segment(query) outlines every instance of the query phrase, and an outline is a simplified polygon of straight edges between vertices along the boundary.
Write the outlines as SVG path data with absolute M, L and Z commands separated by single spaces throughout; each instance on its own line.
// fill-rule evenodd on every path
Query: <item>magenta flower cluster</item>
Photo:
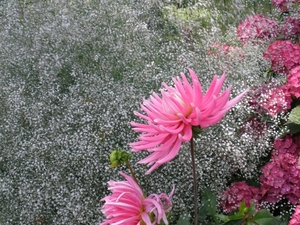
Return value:
M 292 204 L 296 204 L 299 202 L 300 194 L 300 165 L 298 160 L 300 151 L 300 137 L 294 137 L 294 138 L 288 135 L 281 139 L 276 139 L 274 143 L 275 150 L 273 150 L 272 154 L 271 161 L 262 167 L 262 174 L 260 177 L 260 184 L 261 182 L 260 191 L 262 196 L 262 200 L 273 203 L 277 202 L 281 197 L 288 199 Z
M 291 69 L 299 65 L 300 65 L 300 47 L 298 44 L 294 44 L 289 40 L 277 40 L 268 47 L 263 56 L 265 59 L 269 59 L 271 62 L 271 69 L 276 72 L 281 73 L 287 74 Z
M 283 35 L 284 39 L 290 39 L 295 38 L 299 36 L 300 36 L 300 22 L 299 18 L 287 17 L 284 22 L 280 25 L 280 33 Z
M 257 15 L 251 16 L 249 17 L 245 20 L 240 23 L 237 30 L 237 35 L 239 39 L 245 43 L 249 42 L 248 41 L 252 42 L 258 39 L 268 40 L 276 38 L 278 35 L 279 27 L 277 22 L 271 19 L 263 17 L 263 16 L 259 14 Z
M 241 182 L 236 182 L 232 183 L 228 189 L 221 194 L 221 198 L 220 205 L 223 210 L 225 213 L 229 213 L 237 209 L 242 201 L 246 202 L 245 203 L 248 208 L 254 200 L 256 202 L 260 201 L 260 196 L 258 195 L 259 191 L 259 188 L 251 186 L 250 186 L 244 181 L 239 181 Z
M 288 225 L 299 225 L 300 223 L 300 205 L 298 205 L 295 209 L 295 210 L 292 216 L 291 220 L 290 220 Z
M 277 138 L 274 142 L 274 148 L 270 162 L 262 167 L 262 173 L 259 179 L 260 183 L 259 188 L 250 186 L 244 181 L 232 183 L 227 190 L 222 193 L 220 205 L 225 212 L 230 212 L 236 210 L 242 201 L 243 199 L 248 207 L 253 200 L 258 203 L 265 202 L 274 203 L 278 202 L 282 198 L 286 198 L 294 205 L 298 203 L 300 198 L 300 165 L 299 161 L 300 145 L 300 137 L 292 137 L 288 135 L 281 139 Z
M 258 87 L 253 88 L 250 94 L 249 104 L 252 108 L 254 110 L 259 114 L 265 113 L 265 112 L 269 115 L 273 117 L 277 115 L 277 114 L 281 112 L 285 112 L 291 108 L 291 106 L 292 98 L 288 88 L 284 86 L 279 86 L 278 84 L 274 83 L 267 83 L 269 84 L 264 84 Z
M 291 6 L 293 3 L 300 2 L 300 0 L 272 0 L 272 4 L 277 7 L 282 11 L 284 12 L 285 11 L 291 10 Z
M 291 108 L 291 104 L 294 98 L 300 98 L 300 66 L 297 66 L 290 71 L 287 77 L 287 80 L 285 84 L 280 86 L 269 89 L 264 85 L 258 88 L 256 92 L 254 91 L 253 97 L 250 103 L 257 112 L 261 113 L 263 108 L 271 116 L 275 116 L 281 112 L 285 112 Z
M 285 93 L 286 96 L 291 95 L 295 97 L 296 98 L 300 98 L 300 66 L 296 66 L 298 67 L 293 68 L 290 72 L 287 77 L 287 82 L 282 88 Z

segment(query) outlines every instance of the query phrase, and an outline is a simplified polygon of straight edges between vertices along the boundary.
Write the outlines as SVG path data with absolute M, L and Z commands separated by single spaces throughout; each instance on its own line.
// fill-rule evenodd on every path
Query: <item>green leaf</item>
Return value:
M 224 224 L 225 225 L 241 225 L 243 223 L 244 219 L 240 219 L 242 220 L 232 220 Z
M 255 211 L 255 205 L 254 200 L 251 204 L 250 208 L 249 209 L 249 213 L 248 217 L 250 218 L 254 215 Z
M 223 214 L 216 214 L 215 216 L 219 218 L 220 220 L 224 222 L 228 222 L 229 221 L 229 217 Z
M 228 217 L 229 220 L 235 220 L 244 219 L 244 214 L 238 213 L 236 214 L 234 214 Z
M 239 210 L 239 214 L 243 214 L 243 215 L 248 211 L 248 207 L 247 209 L 246 204 L 244 200 L 242 200 L 241 204 L 240 202 Z
M 249 221 L 245 224 L 248 225 L 254 225 L 256 224 L 250 221 Z
M 176 225 L 190 225 L 189 216 L 188 218 L 188 214 L 189 213 L 185 212 L 181 215 L 180 216 L 180 217 L 177 222 Z
M 299 124 L 291 123 L 287 122 L 289 123 L 284 124 L 288 127 L 289 131 L 290 134 L 295 134 L 300 132 L 300 125 Z
M 293 108 L 290 114 L 289 118 L 289 122 L 300 125 L 300 106 L 296 106 L 298 107 Z
M 256 213 L 251 221 L 255 222 L 259 225 L 273 225 L 274 220 L 276 220 L 276 218 L 268 211 L 264 209 L 261 210 Z
M 207 214 L 213 216 L 216 214 L 216 208 L 217 204 L 216 197 L 209 189 L 205 188 L 204 191 L 202 198 L 202 203 L 207 205 Z
M 207 206 L 208 208 L 207 204 L 203 204 L 200 208 L 198 215 L 198 220 L 199 222 L 203 222 L 207 217 Z

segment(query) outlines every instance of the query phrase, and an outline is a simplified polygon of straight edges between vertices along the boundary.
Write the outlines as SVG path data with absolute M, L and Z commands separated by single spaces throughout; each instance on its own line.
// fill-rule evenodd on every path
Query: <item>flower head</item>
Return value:
M 289 39 L 297 37 L 300 35 L 300 20 L 296 18 L 295 18 L 290 17 L 285 19 L 284 23 L 282 23 L 280 27 L 281 27 L 281 32 L 283 35 L 285 39 Z
M 300 2 L 300 0 L 272 0 L 272 4 L 277 7 L 282 11 L 288 11 L 292 9 L 292 7 L 293 3 L 298 2 Z
M 251 186 L 249 186 L 245 181 L 241 181 L 239 182 L 235 182 L 230 185 L 227 190 L 222 193 L 222 199 L 220 203 L 220 205 L 222 208 L 224 212 L 229 213 L 237 209 L 242 201 L 244 200 L 245 203 L 248 208 L 251 204 L 253 200 L 254 201 L 258 202 L 260 200 L 259 189 L 255 187 Z
M 296 98 L 300 98 L 300 66 L 296 66 L 298 67 L 293 68 L 289 73 L 287 77 L 287 82 L 284 87 L 285 92 L 296 97 Z
M 138 152 L 143 150 L 147 150 L 153 154 L 138 162 L 144 164 L 153 165 L 147 172 L 147 175 L 163 164 L 172 160 L 178 153 L 182 143 L 190 141 L 193 136 L 192 128 L 197 127 L 202 129 L 217 123 L 222 119 L 226 112 L 238 102 L 239 102 L 247 90 L 230 101 L 229 98 L 231 88 L 226 89 L 222 94 L 221 92 L 222 86 L 225 79 L 225 73 L 219 79 L 216 75 L 205 95 L 202 92 L 202 88 L 198 78 L 194 71 L 189 69 L 193 86 L 189 83 L 185 75 L 181 72 L 181 79 L 178 77 L 173 79 L 176 87 L 171 87 L 164 83 L 163 84 L 166 90 L 161 90 L 162 98 L 155 93 L 150 96 L 150 100 L 144 100 L 141 106 L 146 115 L 137 112 L 133 112 L 139 117 L 147 121 L 147 124 L 131 122 L 134 130 L 142 133 L 139 138 L 139 141 L 130 144 L 133 152 Z
M 100 225 L 107 225 L 105 224 L 115 225 L 119 225 L 123 224 L 130 225 L 151 225 L 158 224 L 162 221 L 167 225 L 169 224 L 166 217 L 166 213 L 170 211 L 172 207 L 171 198 L 174 192 L 174 187 L 169 197 L 167 194 L 163 193 L 159 195 L 155 194 L 152 194 L 147 197 L 145 197 L 141 189 L 138 185 L 134 180 L 134 179 L 122 172 L 119 173 L 127 180 L 125 181 L 108 181 L 109 189 L 112 193 L 112 195 L 104 197 L 101 201 L 105 201 L 102 211 L 107 219 Z
M 262 167 L 262 173 L 259 179 L 261 184 L 260 187 L 260 192 L 262 196 L 262 200 L 268 202 L 275 203 L 282 197 L 286 198 L 293 204 L 297 204 L 300 198 L 300 171 L 298 159 L 299 159 L 300 147 L 300 141 L 299 137 L 293 137 L 288 135 L 281 139 L 277 138 L 274 142 L 275 149 L 272 153 L 271 161 Z
M 299 65 L 300 65 L 300 45 L 294 44 L 289 40 L 277 40 L 268 47 L 263 56 L 264 58 L 269 59 L 270 59 L 271 63 L 271 69 L 277 72 L 286 74 L 293 68 Z
M 239 39 L 240 40 L 245 42 L 246 43 L 249 41 L 253 42 L 253 41 L 258 39 L 267 40 L 274 38 L 276 38 L 278 34 L 278 26 L 277 22 L 271 19 L 263 17 L 263 16 L 259 14 L 257 15 L 251 16 L 249 17 L 245 20 L 240 23 L 237 30 L 237 35 Z
M 293 214 L 291 219 L 288 224 L 289 225 L 296 225 L 300 224 L 300 205 L 298 205 L 295 209 L 294 214 Z

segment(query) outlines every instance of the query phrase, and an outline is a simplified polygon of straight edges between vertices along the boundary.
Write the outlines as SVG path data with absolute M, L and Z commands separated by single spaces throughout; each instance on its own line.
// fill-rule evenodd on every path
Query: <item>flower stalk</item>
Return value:
M 195 159 L 194 146 L 194 142 L 193 137 L 190 141 L 191 150 L 192 168 L 193 178 L 194 196 L 194 215 L 195 221 L 194 225 L 197 225 L 198 223 L 198 192 L 197 185 L 196 168 Z

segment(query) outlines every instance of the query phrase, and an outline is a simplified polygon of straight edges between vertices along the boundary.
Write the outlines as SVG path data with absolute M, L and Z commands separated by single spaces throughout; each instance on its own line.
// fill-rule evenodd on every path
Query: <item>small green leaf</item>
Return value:
M 248 211 L 246 205 L 245 201 L 243 199 L 242 202 L 240 204 L 239 209 L 239 213 L 244 214 Z
M 250 208 L 249 209 L 249 213 L 248 217 L 250 218 L 254 215 L 255 211 L 255 205 L 254 200 L 251 204 Z
M 244 214 L 238 213 L 236 214 L 234 214 L 228 217 L 229 220 L 236 220 L 243 219 L 244 218 Z
M 207 217 L 207 204 L 203 204 L 200 208 L 198 215 L 198 220 L 199 222 L 203 222 Z
M 255 222 L 259 225 L 273 225 L 274 220 L 276 220 L 276 218 L 268 211 L 264 209 L 261 210 L 256 213 L 251 221 Z
M 289 117 L 289 122 L 294 123 L 300 125 L 300 106 L 298 106 L 293 109 L 292 110 Z
M 300 125 L 298 124 L 287 122 L 289 123 L 284 124 L 288 127 L 289 131 L 290 134 L 295 134 L 300 132 Z
M 217 204 L 216 197 L 209 189 L 205 188 L 204 191 L 202 198 L 202 203 L 207 205 L 207 214 L 213 216 L 216 214 L 216 208 Z
M 256 224 L 250 221 L 249 221 L 245 224 L 248 225 L 254 225 Z
M 185 212 L 181 215 L 180 216 L 180 217 L 177 222 L 176 225 L 190 225 L 189 216 L 188 218 L 188 214 L 189 213 Z
M 228 222 L 229 220 L 228 216 L 227 216 L 223 214 L 216 214 L 215 216 L 219 218 L 220 220 L 224 222 Z
M 241 225 L 244 221 L 244 219 L 240 219 L 242 220 L 232 220 L 224 224 L 225 225 Z

